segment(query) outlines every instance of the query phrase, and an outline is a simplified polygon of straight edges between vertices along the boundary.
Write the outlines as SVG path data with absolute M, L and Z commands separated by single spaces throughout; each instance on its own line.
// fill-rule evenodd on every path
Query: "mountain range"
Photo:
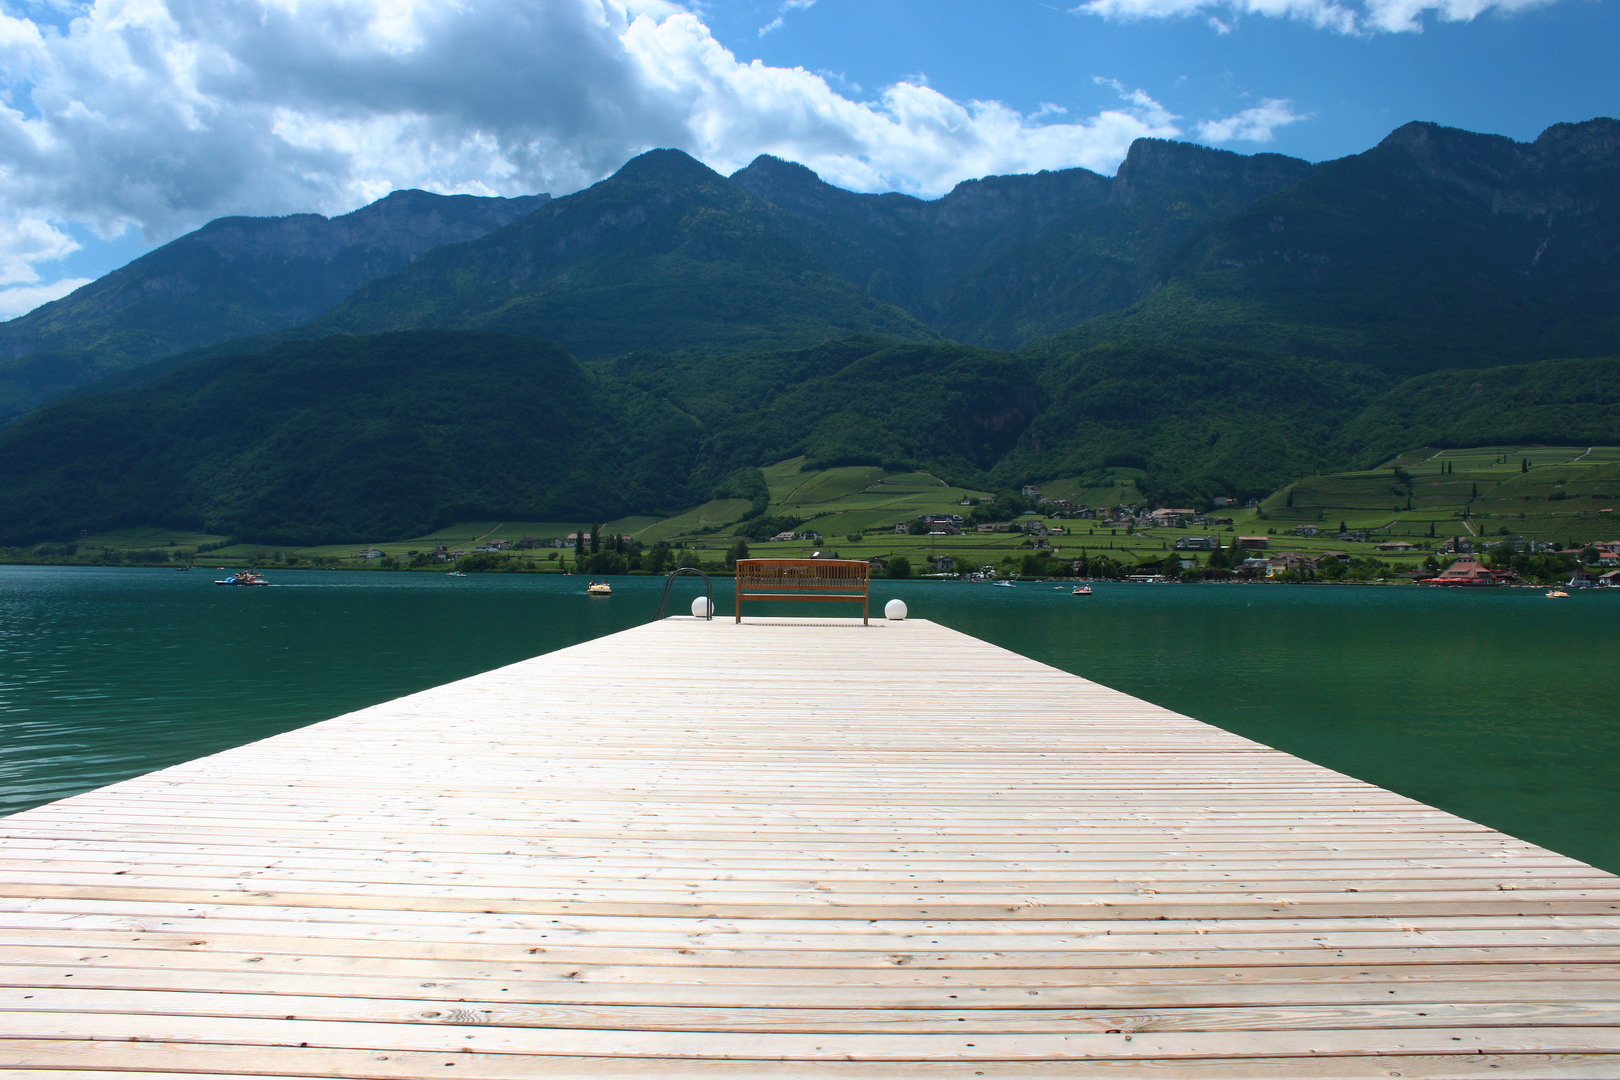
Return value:
M 402 191 L 343 218 L 222 219 L 0 329 L 0 414 L 68 395 L 0 433 L 0 539 L 48 536 L 79 524 L 196 522 L 243 534 L 359 539 L 479 510 L 534 521 L 541 512 L 590 516 L 593 498 L 624 512 L 678 509 L 736 468 L 804 454 L 811 463 L 908 462 L 984 487 L 1134 465 L 1166 499 L 1261 494 L 1296 476 L 1432 442 L 1490 442 L 1508 433 L 1620 443 L 1612 398 L 1620 340 L 1620 122 L 1558 124 L 1531 142 L 1408 123 L 1366 153 L 1322 164 L 1139 139 L 1113 178 L 1080 169 L 967 181 L 939 200 L 841 191 L 802 166 L 764 156 L 727 178 L 676 150 L 649 151 L 598 184 L 566 197 L 497 200 Z M 414 416 L 429 459 L 473 445 L 498 413 L 509 438 L 519 400 L 548 431 L 577 410 L 568 440 L 594 448 L 575 472 L 542 470 L 523 483 L 419 469 L 415 493 L 369 508 L 363 487 L 325 515 L 290 492 L 247 507 L 222 494 L 265 454 L 384 471 L 381 442 L 313 437 L 309 409 L 268 390 L 281 368 L 332 402 L 322 422 L 341 427 L 376 403 L 374 354 L 419 374 L 385 395 L 395 416 Z M 670 442 L 666 468 L 627 479 L 628 434 L 591 426 L 643 424 Z M 560 413 L 527 388 L 499 409 L 478 395 L 508 395 L 528 378 L 582 387 Z M 197 402 L 220 400 L 264 443 L 241 442 L 201 423 Z M 166 431 L 163 453 L 210 464 L 182 479 L 135 431 Z M 70 436 L 92 424 L 125 433 L 143 452 Z M 1435 403 L 1472 386 L 1462 413 Z M 431 407 L 454 384 L 453 408 Z

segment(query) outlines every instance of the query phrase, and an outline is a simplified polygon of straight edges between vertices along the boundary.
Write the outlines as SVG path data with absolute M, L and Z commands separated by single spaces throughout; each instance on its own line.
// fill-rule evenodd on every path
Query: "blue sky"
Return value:
M 1278 129 L 1271 145 L 1230 148 L 1272 150 L 1318 161 L 1360 152 L 1406 121 L 1423 120 L 1530 140 L 1551 124 L 1616 114 L 1620 107 L 1620 4 L 1574 0 L 1504 15 L 1494 10 L 1468 21 L 1444 21 L 1426 12 L 1419 32 L 1334 33 L 1296 20 L 1247 15 L 1222 34 L 1200 16 L 1118 22 L 1075 12 L 1073 3 L 893 0 L 819 0 L 808 8 L 783 12 L 781 3 L 718 3 L 706 8 L 708 25 L 739 57 L 836 73 L 868 90 L 921 73 L 934 88 L 955 99 L 994 98 L 1029 114 L 1048 102 L 1085 114 L 1107 106 L 1111 94 L 1092 80 L 1102 75 L 1143 91 L 1190 120 L 1227 116 L 1266 98 L 1286 99 L 1311 119 Z M 782 26 L 762 36 L 757 32 L 780 13 Z
M 1620 113 L 1620 3 L 1615 0 L 1088 0 L 1054 4 L 977 0 L 356 0 L 235 0 L 230 5 L 161 0 L 0 0 L 0 278 L 0 319 L 23 313 L 213 218 L 233 214 L 344 213 L 400 187 L 492 195 L 577 191 L 652 146 L 679 146 L 726 172 L 765 152 L 803 162 L 841 186 L 936 196 L 961 180 L 988 173 L 1082 166 L 1111 174 L 1134 137 L 1159 136 L 1320 160 L 1363 151 L 1405 121 L 1426 120 L 1529 140 L 1550 124 Z

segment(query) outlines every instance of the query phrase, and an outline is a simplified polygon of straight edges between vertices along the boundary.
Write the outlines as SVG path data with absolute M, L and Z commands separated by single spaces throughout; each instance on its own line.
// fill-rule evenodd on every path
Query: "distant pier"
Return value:
M 866 1077 L 1444 1078 L 1620 1077 L 1620 877 L 924 621 L 673 619 L 609 636 L 0 820 L 0 1074 L 21 1077 L 487 1078 Z

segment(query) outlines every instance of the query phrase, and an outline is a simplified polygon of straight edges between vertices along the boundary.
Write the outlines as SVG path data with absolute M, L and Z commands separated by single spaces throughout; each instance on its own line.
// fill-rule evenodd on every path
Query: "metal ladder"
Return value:
M 712 621 L 715 608 L 713 594 L 712 581 L 707 573 L 694 567 L 682 567 L 671 571 L 667 576 L 660 603 L 653 621 L 660 621 L 667 617 L 666 607 L 675 578 L 684 574 L 695 574 L 703 578 L 708 601 L 705 619 Z

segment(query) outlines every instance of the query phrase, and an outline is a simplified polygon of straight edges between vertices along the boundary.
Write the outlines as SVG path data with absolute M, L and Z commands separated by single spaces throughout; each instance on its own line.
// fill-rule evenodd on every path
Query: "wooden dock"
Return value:
M 1620 879 L 1575 861 L 926 622 L 672 620 L 631 630 L 0 820 L 0 1069 L 39 1079 L 221 1076 L 379 1078 L 911 1077 L 1430 1078 L 1620 1077 Z

